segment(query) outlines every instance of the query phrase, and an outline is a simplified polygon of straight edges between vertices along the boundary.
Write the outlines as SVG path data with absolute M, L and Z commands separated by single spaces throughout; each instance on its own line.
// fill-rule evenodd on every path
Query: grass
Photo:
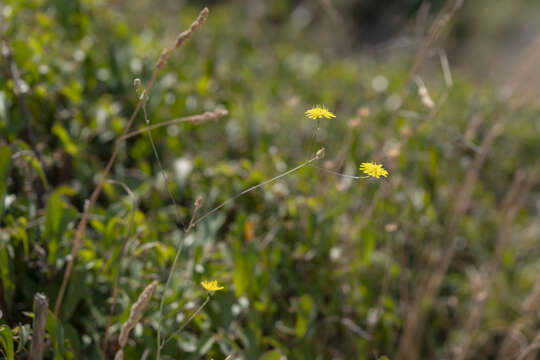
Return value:
M 528 358 L 538 346 L 534 307 L 539 297 L 536 259 L 538 171 L 537 105 L 522 101 L 518 88 L 501 98 L 493 88 L 476 85 L 451 69 L 451 62 L 438 43 L 457 7 L 449 0 L 438 15 L 433 12 L 425 39 L 397 63 L 376 63 L 355 53 L 344 56 L 313 40 L 317 23 L 300 30 L 283 9 L 260 18 L 236 4 L 215 5 L 210 14 L 185 6 L 176 16 L 156 8 L 137 23 L 140 8 L 122 9 L 98 3 L 56 3 L 45 1 L 25 4 L 9 1 L 10 10 L 3 9 L 2 39 L 19 71 L 19 82 L 4 65 L 0 79 L 0 195 L 2 200 L 0 250 L 0 304 L 4 353 L 10 358 L 10 341 L 16 345 L 12 356 L 27 357 L 30 350 L 32 300 L 41 291 L 56 305 L 46 317 L 46 354 L 55 358 L 113 358 L 120 350 L 123 357 L 268 359 L 391 358 Z M 389 178 L 365 179 L 358 166 L 371 160 L 384 165 Z M 335 119 L 308 120 L 303 113 L 314 104 L 323 104 L 336 115 Z M 226 288 L 209 297 L 199 282 L 215 279 Z M 166 40 L 183 27 L 188 29 L 173 41 Z M 173 43 L 171 50 L 161 50 L 162 43 Z

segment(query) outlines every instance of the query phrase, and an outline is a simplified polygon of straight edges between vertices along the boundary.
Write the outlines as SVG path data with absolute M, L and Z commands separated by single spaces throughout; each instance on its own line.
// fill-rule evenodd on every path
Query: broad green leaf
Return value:
M 66 319 L 71 317 L 80 302 L 87 297 L 91 297 L 91 292 L 90 294 L 89 289 L 85 283 L 85 273 L 80 271 L 74 271 L 68 289 L 67 289 L 64 303 L 62 307 L 62 312 L 61 314 L 62 318 Z
M 64 359 L 64 341 L 63 328 L 59 320 L 55 317 L 53 313 L 49 310 L 47 316 L 46 329 L 51 339 L 53 345 L 54 353 L 54 360 L 60 360 Z
M 63 202 L 62 194 L 71 194 L 71 188 L 59 187 L 49 198 L 47 204 L 45 222 L 45 230 L 43 234 L 45 242 L 48 246 L 48 261 L 50 265 L 54 264 L 57 252 L 60 246 L 60 242 L 68 227 L 69 223 L 77 218 L 77 213 L 73 208 Z
M 61 233 L 60 227 L 64 209 L 63 208 L 61 194 L 55 192 L 49 197 L 47 205 L 44 237 L 45 241 L 48 245 L 49 252 L 48 255 L 48 260 L 49 264 L 53 264 L 56 257 L 56 253 L 58 249 Z
M 248 290 L 250 279 L 253 275 L 249 259 L 249 255 L 245 253 L 241 247 L 240 241 L 236 240 L 233 246 L 234 248 L 233 261 L 234 259 L 234 266 L 233 283 L 234 281 L 236 295 L 239 296 L 243 295 Z
M 12 333 L 9 327 L 5 325 L 1 325 L 3 326 L 0 326 L 0 342 L 2 343 L 3 351 L 4 355 L 5 355 L 7 360 L 14 360 L 14 349 Z

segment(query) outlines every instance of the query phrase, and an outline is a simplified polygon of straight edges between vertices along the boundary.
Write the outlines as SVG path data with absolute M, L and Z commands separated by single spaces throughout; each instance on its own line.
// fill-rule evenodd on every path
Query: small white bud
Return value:
M 324 158 L 325 154 L 325 149 L 324 147 L 320 149 L 316 152 L 315 158 L 318 160 L 320 160 Z

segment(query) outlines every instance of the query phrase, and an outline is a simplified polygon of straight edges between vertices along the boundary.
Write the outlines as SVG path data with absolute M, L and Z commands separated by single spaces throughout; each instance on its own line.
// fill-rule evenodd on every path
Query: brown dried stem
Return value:
M 199 124 L 208 121 L 217 120 L 227 115 L 228 111 L 224 109 L 220 109 L 212 112 L 206 112 L 198 115 L 188 116 L 170 120 L 152 125 L 147 126 L 141 129 L 133 131 L 121 137 L 118 141 L 123 141 L 146 132 L 148 132 L 153 129 L 161 127 L 173 125 L 179 123 L 186 122 L 190 122 L 194 124 Z
M 74 262 L 78 253 L 78 249 L 89 220 L 89 215 L 95 204 L 103 187 L 105 181 L 119 152 L 122 142 L 117 142 L 112 154 L 99 182 L 85 206 L 83 215 L 78 225 L 72 247 L 71 255 L 69 258 L 63 280 L 56 301 L 54 313 L 58 315 L 67 286 L 68 285 Z M 196 21 L 191 25 L 189 29 L 180 34 L 175 44 L 173 50 L 181 46 L 192 37 L 193 33 L 199 29 L 201 25 L 205 22 L 209 12 L 208 8 L 204 8 L 199 15 Z M 155 67 L 150 80 L 146 89 L 147 95 L 154 85 L 159 72 L 166 64 L 172 50 L 164 49 L 163 50 Z M 135 119 L 142 107 L 144 101 L 139 101 L 128 122 L 126 125 L 121 138 L 128 134 Z
M 36 293 L 34 297 L 34 316 L 32 330 L 32 339 L 29 360 L 39 360 L 43 359 L 44 344 L 45 336 L 45 332 L 47 316 L 48 306 L 48 300 L 46 296 L 40 293 Z

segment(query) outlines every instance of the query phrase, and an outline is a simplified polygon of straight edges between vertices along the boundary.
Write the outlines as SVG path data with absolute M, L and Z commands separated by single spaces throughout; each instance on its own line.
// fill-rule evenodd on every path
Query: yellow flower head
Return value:
M 212 292 L 224 289 L 224 287 L 222 286 L 218 286 L 217 280 L 209 281 L 204 280 L 204 281 L 201 282 L 202 287 L 206 290 L 210 292 Z
M 305 114 L 308 118 L 315 119 L 325 118 L 329 119 L 337 117 L 325 107 L 320 105 L 318 105 L 306 111 Z
M 380 178 L 380 176 L 387 177 L 388 173 L 387 170 L 385 170 L 381 164 L 379 164 L 371 162 L 365 162 L 360 165 L 360 170 L 364 172 L 364 173 L 368 175 L 376 178 Z

